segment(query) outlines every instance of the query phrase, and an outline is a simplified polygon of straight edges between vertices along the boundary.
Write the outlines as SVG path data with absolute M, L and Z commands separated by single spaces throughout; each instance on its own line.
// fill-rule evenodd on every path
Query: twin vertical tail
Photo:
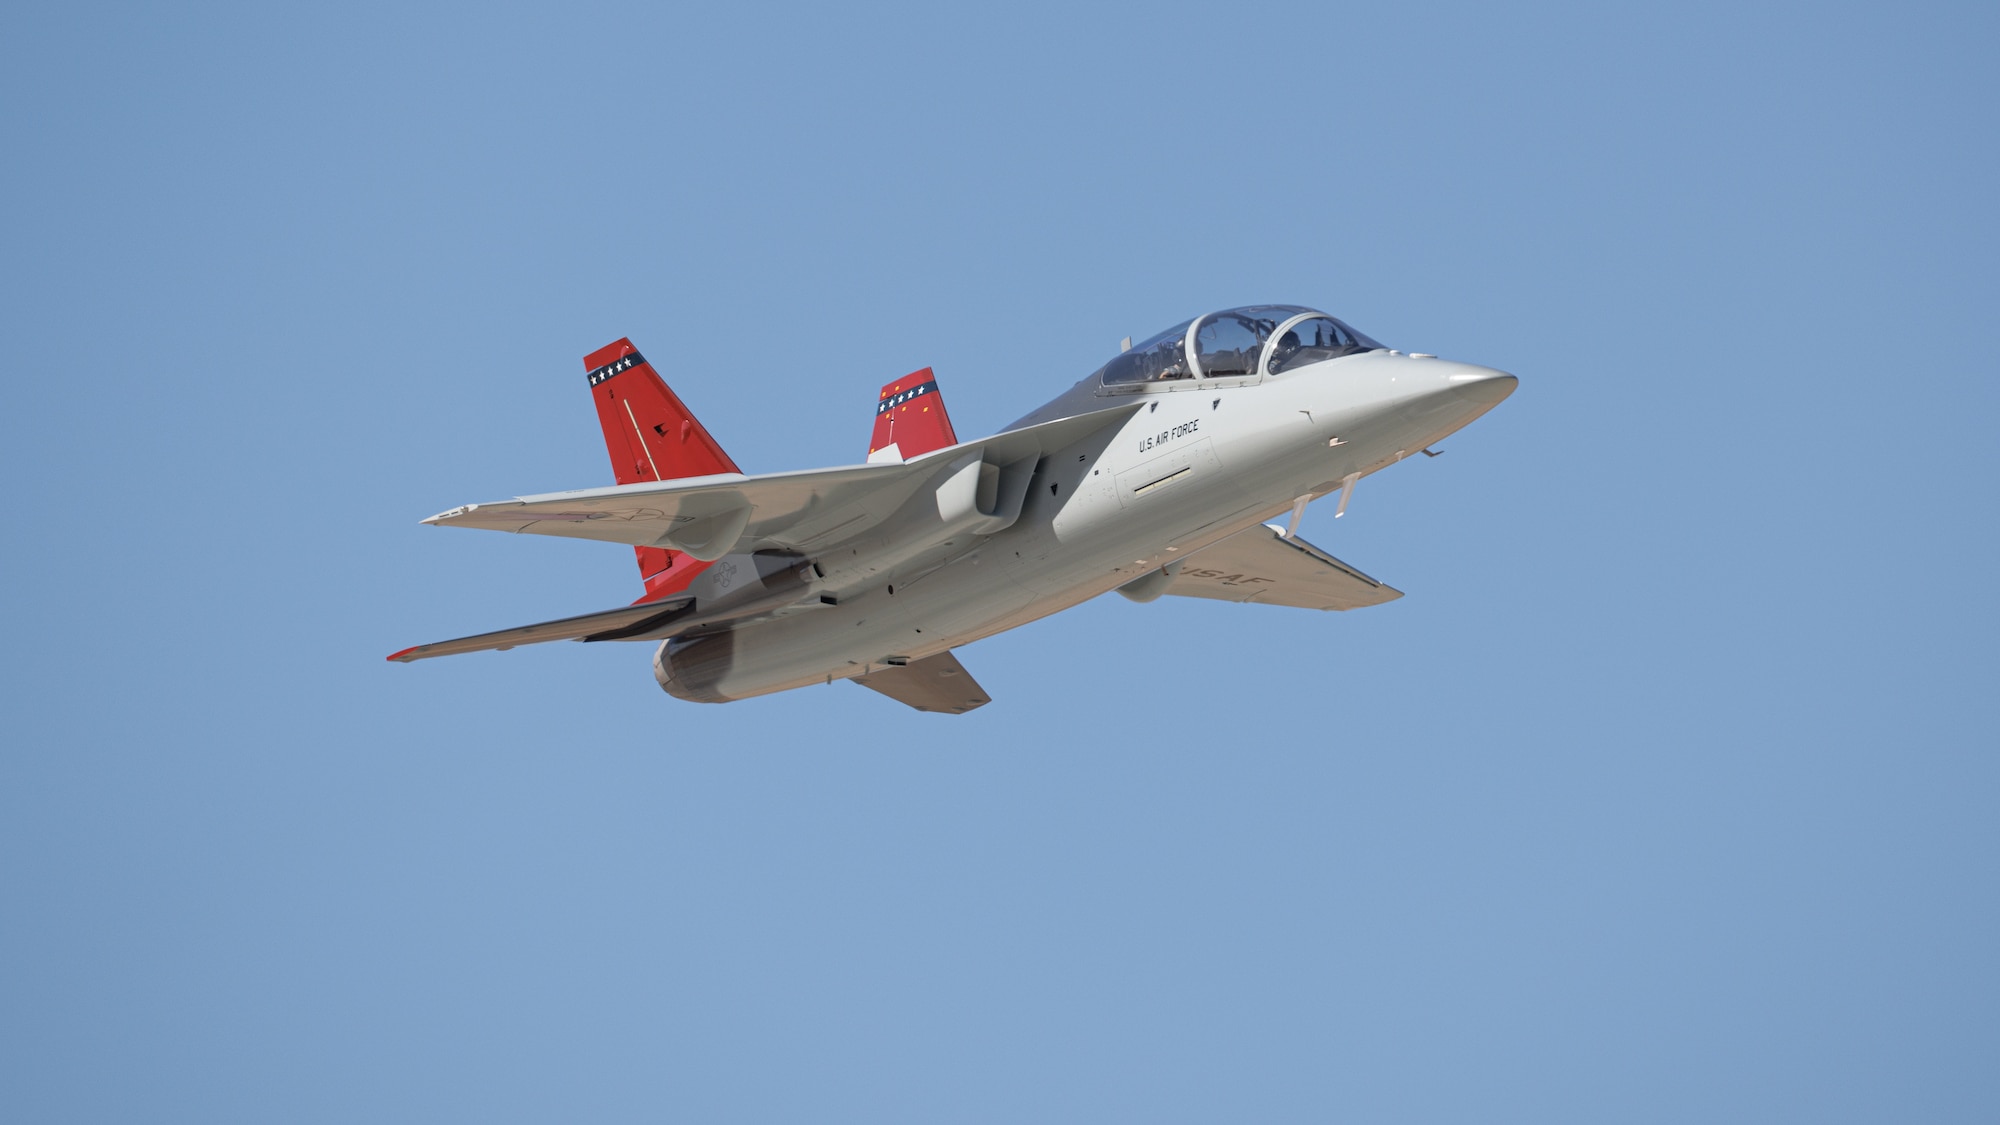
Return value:
M 905 460 L 957 444 L 958 440 L 942 401 L 932 369 L 925 368 L 885 385 L 880 392 L 867 461 L 872 462 Z
M 589 383 L 617 483 L 622 485 L 741 471 L 627 338 L 585 356 Z M 708 564 L 662 548 L 634 547 L 646 592 L 638 602 L 653 601 L 684 589 Z
M 584 357 L 589 383 L 617 485 L 625 485 L 742 471 L 667 385 L 629 339 L 621 339 Z M 868 456 L 870 462 L 906 460 L 959 443 L 930 367 L 886 384 L 880 391 Z M 657 600 L 684 590 L 708 564 L 671 550 L 643 546 L 633 548 L 646 590 L 638 603 Z

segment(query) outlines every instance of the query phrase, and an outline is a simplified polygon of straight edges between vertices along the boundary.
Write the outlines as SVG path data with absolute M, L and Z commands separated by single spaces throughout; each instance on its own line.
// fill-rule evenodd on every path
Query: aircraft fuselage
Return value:
M 1110 391 L 1088 380 L 1009 428 L 1100 411 L 1129 411 L 1123 422 L 1035 460 L 1016 520 L 991 534 L 968 531 L 904 557 L 850 546 L 774 566 L 769 557 L 727 556 L 703 578 L 741 583 L 733 597 L 751 600 L 763 582 L 786 607 L 768 618 L 691 631 L 661 643 L 653 664 L 661 687 L 678 698 L 717 703 L 855 676 L 931 656 L 1040 618 L 1195 558 L 1202 549 L 1415 454 L 1479 417 L 1513 391 L 1515 377 L 1489 368 L 1374 349 L 1255 379 L 1160 381 Z M 927 494 L 913 498 L 908 520 L 939 518 Z

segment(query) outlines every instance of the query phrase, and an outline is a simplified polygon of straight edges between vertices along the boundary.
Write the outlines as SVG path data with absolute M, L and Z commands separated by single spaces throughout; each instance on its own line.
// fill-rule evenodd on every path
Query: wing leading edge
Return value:
M 1171 595 L 1325 610 L 1346 610 L 1382 604 L 1404 596 L 1401 592 L 1369 576 L 1303 540 L 1285 538 L 1282 529 L 1271 525 L 1260 525 L 1235 534 L 1189 558 L 1163 593 Z
M 892 516 L 941 470 L 976 452 L 997 465 L 1059 450 L 1126 418 L 1139 404 L 1124 408 L 1057 420 L 942 449 L 908 461 L 757 475 L 725 474 L 522 497 L 511 500 L 468 505 L 429 517 L 424 523 L 576 538 L 684 551 L 696 559 L 711 560 L 726 553 L 770 549 L 817 552 L 865 532 Z

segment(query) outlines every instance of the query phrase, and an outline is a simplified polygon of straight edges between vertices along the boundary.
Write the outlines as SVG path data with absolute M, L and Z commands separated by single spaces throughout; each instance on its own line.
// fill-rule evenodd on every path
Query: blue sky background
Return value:
M 1995 681 L 1996 8 L 1974 5 L 1710 5 L 786 8 L 16 5 L 0 17 L 4 472 L 17 502 L 4 550 L 6 750 L 0 756 L 0 1117 L 21 1121 L 1992 1121 L 2000 1111 L 2000 694 Z M 600 544 L 439 531 L 416 520 L 456 504 L 610 481 L 579 357 L 628 333 L 751 472 L 858 461 L 882 381 L 933 364 L 962 434 L 1003 426 L 1138 338 L 1205 309 L 1267 300 L 1321 305 L 1390 344 L 1515 370 L 1520 392 L 1443 448 L 1364 482 L 1346 519 L 1315 506 L 1303 534 L 1409 595 L 1352 615 L 1109 597 L 960 652 L 996 703 L 960 719 L 917 714 L 849 684 L 711 708 L 661 695 L 641 645 L 554 645 L 399 667 L 381 658 L 405 645 L 623 604 L 639 592 L 629 554 Z

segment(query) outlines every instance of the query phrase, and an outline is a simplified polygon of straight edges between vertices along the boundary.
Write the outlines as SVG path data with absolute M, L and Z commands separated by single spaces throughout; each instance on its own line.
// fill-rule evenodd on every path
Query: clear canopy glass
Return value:
M 1190 379 L 1244 378 L 1259 375 L 1266 351 L 1270 350 L 1269 374 L 1382 346 L 1328 315 L 1298 306 L 1262 305 L 1225 310 L 1183 322 L 1134 345 L 1099 370 L 1101 385 L 1112 386 Z M 1190 340 L 1195 350 L 1192 357 L 1187 353 Z M 1267 349 L 1276 333 L 1276 344 Z
M 1286 370 L 1357 352 L 1377 349 L 1382 346 L 1333 318 L 1321 315 L 1287 327 L 1273 346 L 1268 366 L 1269 373 L 1277 374 Z
M 1107 385 L 1141 383 L 1163 380 L 1192 378 L 1185 354 L 1185 337 L 1194 320 L 1190 319 L 1142 341 L 1112 360 L 1101 369 L 1102 382 Z

